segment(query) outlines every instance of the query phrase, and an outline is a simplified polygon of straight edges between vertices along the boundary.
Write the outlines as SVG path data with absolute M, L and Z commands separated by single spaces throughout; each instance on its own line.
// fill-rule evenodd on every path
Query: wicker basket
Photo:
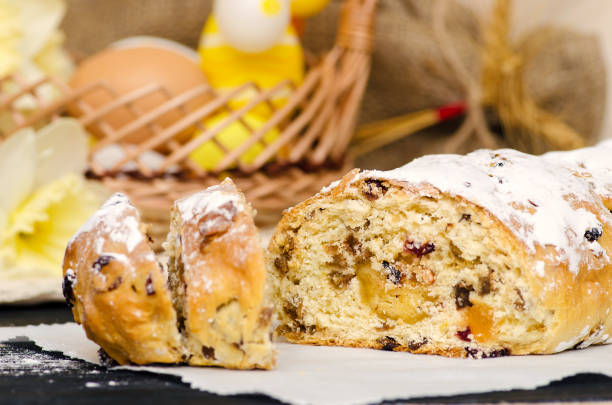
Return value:
M 35 83 L 23 84 L 21 91 L 4 98 L 0 95 L 0 112 L 9 111 L 16 126 L 7 136 L 23 127 L 40 125 L 66 112 L 69 105 L 76 105 L 84 113 L 77 118 L 88 129 L 94 128 L 103 135 L 91 149 L 89 177 L 100 181 L 112 190 L 125 192 L 142 211 L 144 218 L 153 224 L 152 235 L 155 240 L 167 231 L 169 207 L 175 199 L 219 182 L 226 175 L 231 176 L 257 210 L 259 223 L 274 221 L 283 209 L 305 199 L 352 167 L 352 159 L 346 152 L 355 128 L 356 118 L 370 71 L 370 59 L 373 43 L 373 24 L 377 0 L 344 0 L 335 46 L 310 67 L 302 84 L 296 88 L 287 80 L 270 89 L 262 90 L 253 83 L 247 83 L 222 95 L 206 84 L 178 95 L 171 94 L 158 84 L 154 83 L 121 96 L 103 82 L 75 90 L 52 78 L 46 78 Z M 153 134 L 135 147 L 125 148 L 125 158 L 110 169 L 101 167 L 91 158 L 96 151 L 111 144 L 125 145 L 125 138 L 144 128 Z M 24 116 L 15 107 L 15 101 L 25 94 L 35 94 L 40 86 L 53 86 L 62 96 L 51 104 L 42 103 L 34 113 Z M 207 141 L 213 141 L 226 155 L 209 173 L 189 159 L 189 153 Z M 216 138 L 221 131 L 236 120 L 250 130 L 251 136 L 235 150 L 227 150 Z M 248 112 L 263 105 L 271 111 L 269 117 L 262 127 L 252 130 L 242 117 Z M 139 162 L 138 156 L 151 149 L 164 154 L 164 160 L 159 170 L 154 171 Z M 113 128 L 103 122 L 104 116 L 119 110 L 127 111 L 133 119 L 121 128 Z M 83 101 L 90 92 L 102 90 L 112 97 L 112 101 L 95 110 Z M 166 101 L 150 111 L 138 111 L 137 100 L 159 93 Z M 243 163 L 238 158 L 257 142 L 263 149 L 250 164 Z M 249 102 L 237 109 L 232 109 L 229 101 L 249 93 Z M 203 97 L 210 99 L 201 108 L 188 110 L 185 106 L 195 99 Z M 275 95 L 287 93 L 291 94 L 287 102 L 278 109 L 272 102 Z M 227 117 L 209 127 L 205 127 L 206 120 L 219 112 L 227 112 Z M 189 129 L 201 130 L 200 136 L 187 140 L 178 135 Z M 266 143 L 263 138 L 274 127 L 281 133 L 272 143 Z M 179 112 L 177 120 L 169 123 L 158 118 L 175 111 Z M 136 164 L 137 170 L 126 171 L 119 169 L 129 162 Z M 168 173 L 169 167 L 179 170 Z

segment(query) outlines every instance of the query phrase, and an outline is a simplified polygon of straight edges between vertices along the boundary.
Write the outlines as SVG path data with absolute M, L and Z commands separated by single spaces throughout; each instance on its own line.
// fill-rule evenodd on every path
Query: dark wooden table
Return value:
M 220 396 L 192 389 L 175 377 L 142 372 L 109 369 L 69 358 L 59 353 L 42 351 L 31 342 L 23 341 L 13 341 L 0 345 L 0 404 L 42 403 L 47 404 L 99 404 L 128 405 L 175 403 L 183 405 L 208 403 L 228 405 L 241 404 L 281 404 L 266 396 L 254 395 Z M 535 390 L 519 390 L 445 397 L 417 398 L 401 402 L 420 403 L 427 402 L 446 403 L 469 402 L 473 403 L 514 402 L 591 401 L 612 401 L 612 378 L 601 375 L 583 374 L 561 380 Z M 48 304 L 39 306 L 21 307 L 0 307 L 0 326 L 15 326 L 72 321 L 71 313 L 64 304 Z

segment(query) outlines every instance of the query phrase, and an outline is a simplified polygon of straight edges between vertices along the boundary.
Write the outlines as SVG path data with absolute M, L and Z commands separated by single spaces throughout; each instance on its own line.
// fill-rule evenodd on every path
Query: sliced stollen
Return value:
M 272 310 L 265 304 L 264 289 L 266 275 L 263 256 L 253 218 L 254 212 L 229 178 L 221 184 L 178 201 L 173 206 L 171 229 L 166 245 L 170 261 L 166 270 L 158 261 L 153 251 L 138 212 L 124 195 L 116 194 L 87 222 L 68 245 L 64 262 L 64 294 L 76 321 L 82 324 L 89 338 L 99 344 L 109 356 L 121 364 L 186 363 L 193 365 L 212 365 L 237 369 L 272 368 L 275 364 L 275 350 L 270 339 Z
M 421 158 L 393 171 L 353 171 L 317 195 L 284 213 L 268 248 L 267 264 L 280 324 L 278 332 L 292 342 L 367 347 L 464 357 L 492 357 L 512 354 L 551 353 L 608 341 L 612 330 L 611 304 L 612 284 L 612 216 L 590 183 L 563 164 L 511 150 L 482 150 L 466 155 L 434 155 Z
M 253 222 L 254 211 L 231 181 L 226 181 L 221 184 L 176 202 L 172 210 L 170 233 L 164 246 L 169 255 L 169 282 L 179 320 L 179 327 L 185 339 L 185 345 L 191 354 L 190 365 L 220 365 L 235 368 L 270 368 L 274 366 L 275 354 L 270 339 L 273 308 L 265 305 L 264 293 L 266 276 L 263 253 L 256 228 Z
M 160 265 L 151 247 L 138 211 L 129 201 L 125 195 L 115 193 L 82 227 L 68 244 L 63 265 L 64 273 L 63 290 L 67 303 L 71 306 L 75 321 L 83 326 L 88 338 L 99 344 L 109 356 L 121 364 L 174 363 L 185 360 L 186 356 L 177 327 L 177 317 L 172 305 L 171 295 L 166 283 L 166 273 Z

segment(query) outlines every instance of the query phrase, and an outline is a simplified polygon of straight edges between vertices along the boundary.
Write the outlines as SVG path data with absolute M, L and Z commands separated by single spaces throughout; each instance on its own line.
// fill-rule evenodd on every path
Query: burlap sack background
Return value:
M 201 29 L 210 11 L 212 0 L 67 0 L 68 10 L 63 22 L 63 28 L 66 35 L 67 45 L 70 50 L 82 55 L 87 55 L 95 52 L 118 39 L 135 35 L 148 35 L 164 37 L 180 42 L 192 47 L 196 47 Z
M 377 15 L 376 45 L 373 57 L 372 73 L 360 116 L 360 122 L 369 122 L 452 101 L 460 101 L 463 97 L 459 84 L 450 79 L 445 66 L 434 62 L 440 58 L 438 49 L 426 27 L 431 21 L 431 0 L 414 1 L 402 0 L 380 0 Z M 155 35 L 175 40 L 195 48 L 198 42 L 200 31 L 210 11 L 211 0 L 68 0 L 68 11 L 63 25 L 67 38 L 67 47 L 81 57 L 90 54 L 118 39 L 134 35 Z M 357 165 L 366 168 L 393 168 L 423 154 L 440 152 L 449 133 L 454 130 L 455 122 L 404 139 L 358 159 Z M 469 69 L 478 69 L 479 51 L 480 26 L 475 12 L 454 4 L 449 11 L 454 23 L 449 26 L 456 49 Z M 341 0 L 332 0 L 331 4 L 320 14 L 308 21 L 303 41 L 306 48 L 316 54 L 328 50 L 334 40 Z M 593 116 L 580 120 L 592 126 L 584 130 L 598 132 L 605 101 L 605 88 L 583 87 L 578 90 L 597 100 L 602 108 L 590 110 Z M 467 152 L 479 147 L 476 141 L 465 144 L 460 152 Z M 427 91 L 435 85 L 437 92 Z M 584 49 L 584 42 L 576 44 Z M 483 0 L 479 4 L 491 2 Z
M 150 35 L 168 38 L 196 48 L 201 29 L 210 11 L 212 0 L 68 0 L 68 9 L 63 25 L 68 49 L 78 57 L 84 57 L 97 51 L 116 40 L 132 35 Z M 377 15 L 377 44 L 371 78 L 360 116 L 360 122 L 368 122 L 393 116 L 434 104 L 438 101 L 427 94 L 419 94 L 423 101 L 416 104 L 412 102 L 406 103 L 404 89 L 412 84 L 406 82 L 400 61 L 407 61 L 402 55 L 407 45 L 406 14 L 414 12 L 405 8 L 409 3 L 402 0 L 381 0 Z M 417 156 L 438 151 L 445 138 L 444 131 L 435 130 L 432 134 L 420 134 L 360 158 L 357 163 L 360 167 L 373 168 L 389 168 L 398 166 Z M 326 51 L 334 41 L 341 0 L 333 0 L 321 14 L 308 21 L 304 39 L 304 46 L 316 54 Z M 449 86 L 443 97 L 447 100 L 459 100 L 461 96 L 458 86 Z M 473 15 L 466 15 L 469 28 L 462 35 L 477 35 L 476 22 Z M 437 67 L 432 65 L 423 72 L 423 80 L 436 80 Z M 428 45 L 421 42 L 422 38 L 413 38 L 412 42 L 421 47 Z M 398 78 L 403 78 L 402 86 L 397 88 Z M 474 49 L 468 51 L 475 55 Z
M 373 65 L 368 94 L 364 100 L 360 122 L 367 122 L 394 116 L 449 101 L 459 100 L 463 97 L 458 84 L 453 82 L 439 94 L 420 92 L 407 99 L 403 90 L 408 88 L 421 89 L 428 85 L 418 84 L 404 73 L 406 69 L 421 71 L 417 81 L 439 82 L 439 76 L 448 76 L 443 67 L 434 65 L 417 66 L 415 60 L 407 57 L 421 50 L 428 53 L 435 48 L 432 38 L 422 36 L 414 37 L 414 27 L 409 27 L 407 23 L 431 11 L 426 1 L 414 2 L 402 0 L 381 0 L 377 13 L 376 47 L 374 51 Z M 67 38 L 67 47 L 81 57 L 96 52 L 115 40 L 134 35 L 149 35 L 165 37 L 195 48 L 198 43 L 200 31 L 210 11 L 212 0 L 68 0 L 69 8 L 63 25 Z M 306 48 L 317 55 L 331 48 L 335 37 L 341 0 L 335 0 L 321 13 L 307 22 L 303 43 Z M 461 22 L 453 33 L 457 35 L 457 45 L 466 60 L 476 58 L 479 51 L 471 45 L 479 35 L 476 17 L 461 7 L 454 7 L 450 12 Z

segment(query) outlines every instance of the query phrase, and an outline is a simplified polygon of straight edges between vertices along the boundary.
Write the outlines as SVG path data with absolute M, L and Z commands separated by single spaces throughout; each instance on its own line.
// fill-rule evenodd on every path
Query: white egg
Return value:
M 213 12 L 218 24 L 219 30 L 224 39 L 233 47 L 244 52 L 253 53 L 265 51 L 281 40 L 290 21 L 290 0 L 215 0 L 213 7 Z

